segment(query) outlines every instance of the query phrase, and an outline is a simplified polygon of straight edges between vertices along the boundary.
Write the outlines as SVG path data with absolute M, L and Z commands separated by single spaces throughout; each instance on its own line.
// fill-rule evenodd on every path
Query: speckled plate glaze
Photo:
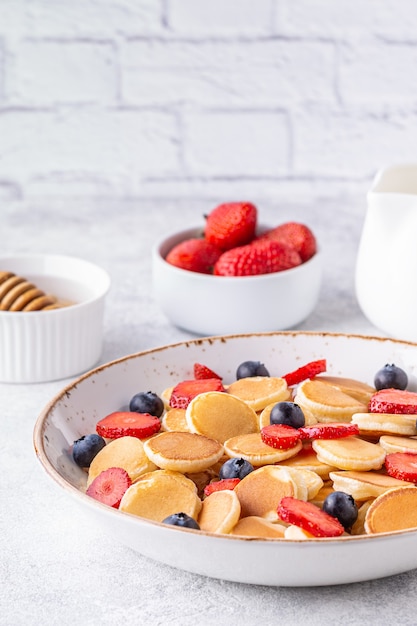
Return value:
M 112 536 L 113 544 L 121 543 L 146 556 L 174 567 L 209 577 L 251 584 L 278 586 L 318 586 L 350 583 L 379 578 L 407 571 L 417 567 L 417 530 L 403 531 L 372 536 L 349 537 L 303 541 L 275 539 L 271 540 L 244 539 L 176 528 L 148 521 L 104 506 L 84 494 L 85 473 L 75 466 L 68 452 L 72 442 L 84 434 L 94 432 L 96 421 L 112 411 L 125 408 L 132 396 L 140 390 L 152 390 L 158 393 L 182 379 L 192 377 L 193 362 L 202 362 L 222 374 L 226 383 L 233 381 L 238 363 L 250 359 L 263 360 L 272 375 L 282 375 L 313 359 L 327 358 L 328 374 L 354 377 L 372 385 L 375 372 L 387 362 L 394 362 L 409 373 L 410 389 L 417 389 L 417 344 L 382 338 L 322 333 L 280 332 L 204 338 L 161 347 L 125 357 L 97 368 L 79 378 L 64 389 L 45 407 L 38 419 L 34 431 L 34 445 L 38 459 L 50 477 L 90 515 L 91 523 Z

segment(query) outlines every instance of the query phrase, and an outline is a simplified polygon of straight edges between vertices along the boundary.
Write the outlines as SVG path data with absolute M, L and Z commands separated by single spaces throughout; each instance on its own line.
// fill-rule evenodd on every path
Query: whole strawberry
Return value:
M 297 250 L 303 262 L 308 260 L 317 252 L 317 244 L 315 236 L 309 227 L 304 224 L 296 222 L 286 222 L 268 231 L 259 237 L 262 239 L 271 239 L 293 247 Z
M 213 273 L 213 268 L 216 262 L 222 253 L 218 247 L 204 239 L 194 238 L 182 242 L 176 245 L 168 254 L 165 260 L 169 263 L 179 268 L 195 272 L 209 274 Z
M 220 248 L 224 251 L 247 244 L 254 239 L 257 222 L 257 208 L 252 203 L 246 202 L 233 202 L 220 205 L 213 209 L 206 218 L 205 233 L 205 239 L 209 242 Z
M 301 264 L 301 257 L 295 249 L 272 240 L 257 240 L 252 243 L 245 246 L 241 246 L 224 252 L 214 266 L 214 274 L 220 276 L 247 276 L 265 274 L 276 272 L 292 268 Z

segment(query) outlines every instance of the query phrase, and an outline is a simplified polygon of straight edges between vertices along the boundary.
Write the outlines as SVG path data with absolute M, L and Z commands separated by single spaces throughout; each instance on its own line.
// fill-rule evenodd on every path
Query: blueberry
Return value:
M 192 517 L 187 514 L 183 512 L 179 512 L 171 515 L 164 519 L 162 523 L 188 528 L 192 528 L 200 531 L 200 526 Z
M 294 428 L 300 428 L 305 426 L 305 419 L 304 414 L 300 406 L 294 402 L 286 401 L 275 403 L 270 413 L 270 424 L 283 424 L 291 426 Z
M 358 518 L 358 509 L 354 499 L 350 494 L 340 491 L 334 491 L 327 496 L 323 503 L 322 510 L 339 520 L 346 531 L 349 531 Z
M 164 410 L 164 404 L 162 400 L 158 395 L 151 391 L 146 392 L 140 392 L 134 395 L 131 399 L 129 405 L 129 410 L 133 412 L 144 413 L 148 413 L 159 418 L 163 414 Z
M 402 390 L 406 389 L 408 382 L 408 376 L 404 370 L 394 364 L 388 364 L 388 363 L 376 373 L 374 380 L 374 385 L 377 390 L 392 388 Z
M 73 443 L 72 453 L 73 459 L 77 465 L 83 468 L 88 468 L 96 455 L 106 444 L 105 440 L 100 435 L 93 433 L 81 437 Z
M 231 458 L 224 463 L 221 467 L 219 473 L 219 478 L 222 479 L 238 478 L 242 479 L 247 475 L 254 470 L 254 468 L 251 463 L 246 460 L 242 458 Z
M 258 361 L 244 361 L 238 366 L 236 374 L 236 378 L 239 379 L 248 377 L 263 376 L 270 376 L 270 375 L 264 364 Z

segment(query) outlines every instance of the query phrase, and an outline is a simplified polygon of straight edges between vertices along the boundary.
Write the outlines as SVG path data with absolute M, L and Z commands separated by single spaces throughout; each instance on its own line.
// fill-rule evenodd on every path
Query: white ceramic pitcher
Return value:
M 395 166 L 379 171 L 367 196 L 367 209 L 357 257 L 355 280 L 358 303 L 366 317 L 379 329 L 390 336 L 411 341 L 417 341 L 417 164 L 409 164 Z

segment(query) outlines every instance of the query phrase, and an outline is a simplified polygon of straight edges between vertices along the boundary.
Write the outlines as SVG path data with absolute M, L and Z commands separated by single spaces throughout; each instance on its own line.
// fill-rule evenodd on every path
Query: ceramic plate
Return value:
M 378 535 L 302 541 L 277 539 L 271 540 L 245 539 L 181 529 L 149 521 L 106 507 L 84 494 L 86 474 L 75 466 L 68 452 L 72 442 L 84 434 L 95 431 L 96 422 L 110 412 L 126 407 L 131 397 L 139 391 L 150 390 L 160 393 L 180 380 L 192 377 L 193 362 L 202 362 L 223 376 L 225 383 L 234 381 L 237 366 L 243 361 L 251 359 L 263 361 L 271 374 L 278 376 L 293 370 L 311 360 L 326 358 L 329 374 L 357 378 L 372 385 L 374 374 L 386 363 L 395 363 L 409 373 L 410 389 L 417 389 L 417 345 L 388 339 L 324 333 L 281 332 L 204 338 L 166 346 L 131 355 L 100 367 L 80 377 L 51 401 L 38 418 L 34 432 L 34 443 L 37 456 L 49 476 L 90 514 L 91 522 L 111 535 L 114 543 L 120 542 L 146 556 L 174 567 L 210 577 L 245 583 L 278 586 L 314 586 L 350 583 L 397 574 L 417 567 L 417 530 L 403 531 Z

